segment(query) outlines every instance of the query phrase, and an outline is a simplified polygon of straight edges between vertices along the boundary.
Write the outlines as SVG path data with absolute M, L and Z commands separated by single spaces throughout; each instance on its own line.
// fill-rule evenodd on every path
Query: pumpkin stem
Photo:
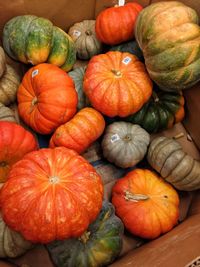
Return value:
M 31 103 L 32 105 L 33 106 L 38 103 L 38 101 L 37 97 L 34 97 Z
M 126 141 L 131 141 L 132 139 L 130 134 L 127 134 L 123 139 Z
M 178 139 L 182 137 L 184 137 L 184 133 L 180 132 L 182 133 L 180 133 L 173 137 L 174 139 Z
M 134 194 L 128 191 L 125 191 L 125 199 L 131 201 L 137 202 L 141 200 L 148 200 L 149 198 L 148 196 L 141 194 Z
M 86 243 L 89 239 L 91 233 L 89 231 L 85 231 L 81 236 L 79 239 L 79 240 L 85 244 L 86 244 Z
M 154 100 L 154 102 L 159 102 L 159 98 L 156 92 L 154 91 L 153 90 L 152 96 Z
M 49 182 L 52 184 L 57 184 L 59 181 L 60 180 L 59 177 L 55 176 L 51 176 L 50 178 L 49 176 Z
M 92 34 L 92 31 L 91 30 L 87 30 L 86 32 L 85 30 L 85 34 L 89 36 L 93 35 Z
M 122 76 L 121 72 L 118 70 L 112 69 L 111 71 L 115 76 L 120 77 Z
M 7 163 L 5 161 L 1 161 L 3 162 L 0 162 L 0 167 L 6 167 Z

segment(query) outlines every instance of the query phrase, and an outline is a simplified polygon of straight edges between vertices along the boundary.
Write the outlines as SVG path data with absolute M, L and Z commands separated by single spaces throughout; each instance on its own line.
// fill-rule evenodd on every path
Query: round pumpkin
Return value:
M 184 107 L 184 98 L 181 93 L 177 92 L 171 92 L 157 91 L 153 91 L 152 96 L 148 102 L 136 113 L 127 117 L 126 120 L 132 123 L 139 124 L 143 128 L 150 133 L 155 133 L 173 127 L 173 125 L 183 120 L 185 114 Z
M 96 30 L 97 38 L 101 41 L 106 44 L 112 45 L 119 44 L 134 38 L 134 28 L 137 16 L 142 9 L 142 6 L 137 3 L 128 3 L 124 5 L 115 5 L 114 7 L 110 7 L 104 10 L 99 13 L 96 19 L 95 30 Z
M 22 235 L 15 231 L 14 231 L 7 226 L 3 220 L 1 213 L 0 216 L 0 257 L 3 258 L 7 257 L 12 258 L 14 258 L 20 256 L 26 252 L 27 250 L 31 249 L 33 245 L 28 241 L 24 239 Z
M 76 239 L 70 239 L 62 241 L 56 241 L 51 243 L 47 245 L 47 248 L 53 261 L 56 266 L 63 267 L 70 266 L 93 267 L 108 266 L 119 254 L 122 248 L 122 236 L 124 227 L 122 222 L 115 214 L 114 208 L 112 204 L 104 200 L 103 206 L 96 220 L 91 224 L 89 226 L 87 230 L 80 238 Z
M 43 63 L 29 69 L 24 76 L 17 93 L 19 115 L 24 121 L 28 125 L 35 131 L 42 134 L 48 134 L 52 132 L 60 125 L 71 119 L 76 112 L 76 108 L 78 100 L 78 97 L 72 80 L 67 73 L 62 70 L 56 66 L 51 64 Z
M 175 139 L 166 137 L 157 137 L 153 139 L 150 145 L 148 152 L 147 158 L 149 163 L 166 181 L 170 183 L 176 188 L 180 190 L 189 191 L 200 189 L 200 162 L 194 159 L 189 155 L 185 152 L 183 150 L 181 146 Z
M 2 188 L 0 198 L 0 204 L 4 221 L 14 230 L 20 232 L 26 239 L 35 243 L 48 243 L 54 240 L 59 240 L 81 236 L 92 222 L 95 220 L 101 209 L 103 196 L 103 187 L 101 178 L 92 166 L 82 157 L 74 151 L 63 147 L 59 147 L 54 149 L 49 148 L 31 152 L 26 155 L 12 167 L 9 173 L 9 178 Z
M 197 83 L 200 79 L 200 59 L 199 46 L 200 34 L 199 19 L 195 10 L 180 2 L 174 1 L 168 1 L 162 2 L 154 3 L 144 9 L 138 16 L 135 29 L 135 33 L 136 39 L 144 55 L 146 66 L 150 76 L 163 90 L 170 91 L 186 89 Z
M 16 72 L 11 66 L 7 64 L 4 72 L 1 78 L 0 79 L 0 102 L 5 105 L 9 105 L 11 103 L 15 102 L 17 94 L 17 92 L 20 82 L 20 78 L 18 74 Z
M 8 177 L 8 174 L 12 165 L 22 158 L 24 155 L 31 151 L 36 150 L 38 149 L 38 145 L 34 136 L 28 131 L 21 126 L 13 122 L 4 121 L 0 121 L 0 183 L 2 183 L 6 181 Z
M 1 78 L 6 68 L 6 58 L 5 53 L 2 47 L 0 45 L 0 78 Z
M 78 104 L 77 109 L 80 110 L 85 107 L 89 105 L 89 101 L 85 94 L 83 90 L 83 80 L 85 73 L 86 67 L 87 66 L 83 67 L 76 68 L 68 73 L 71 78 L 73 79 L 78 96 Z
M 135 169 L 122 178 L 117 181 L 112 190 L 112 202 L 115 207 L 117 216 L 119 216 L 128 230 L 135 235 L 147 239 L 153 239 L 169 231 L 177 224 L 179 215 L 179 196 L 172 186 L 161 179 L 154 173 L 146 169 Z
M 105 126 L 105 122 L 103 116 L 99 112 L 92 108 L 86 107 L 78 112 L 70 121 L 58 127 L 52 136 L 50 140 L 50 147 L 63 146 L 74 150 L 79 153 L 83 153 L 91 144 L 101 136 L 104 130 Z
M 3 32 L 3 47 L 10 57 L 23 63 L 35 65 L 46 62 L 57 65 L 65 71 L 69 71 L 72 67 L 75 62 L 76 58 L 76 53 L 75 49 L 74 44 L 70 36 L 61 29 L 59 27 L 53 26 L 52 22 L 45 18 L 39 17 L 32 15 L 23 15 L 14 17 L 7 22 L 4 27 Z
M 0 121 L 5 121 L 16 122 L 17 124 L 17 121 L 15 117 L 15 113 L 10 108 L 5 106 L 1 103 L 0 104 Z
M 109 161 L 120 167 L 124 168 L 131 167 L 135 165 L 143 159 L 147 151 L 147 148 L 150 142 L 150 137 L 148 133 L 138 125 L 135 125 L 131 123 L 120 121 L 122 122 L 115 122 L 106 127 L 106 130 L 101 144 L 103 152 L 104 157 Z
M 95 29 L 95 20 L 84 20 L 84 21 L 77 23 L 76 23 L 71 27 L 70 28 L 68 33 L 71 37 L 75 44 L 76 51 L 77 53 L 77 57 L 80 59 L 87 60 L 94 56 L 95 55 L 101 53 L 102 49 L 102 45 L 100 41 L 97 39 Z
M 136 56 L 129 53 L 124 53 L 117 51 L 111 51 L 104 54 L 98 55 L 93 57 L 88 64 L 84 78 L 84 91 L 93 107 L 108 117 L 113 117 L 117 116 L 121 117 L 125 117 L 138 111 L 149 99 L 152 93 L 152 83 L 145 69 L 144 64 L 139 61 Z

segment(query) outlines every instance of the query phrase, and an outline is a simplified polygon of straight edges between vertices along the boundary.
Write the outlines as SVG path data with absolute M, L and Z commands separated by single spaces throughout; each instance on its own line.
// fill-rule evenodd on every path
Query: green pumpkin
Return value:
M 124 227 L 120 219 L 115 215 L 115 211 L 113 205 L 110 203 L 104 200 L 102 209 L 99 215 L 95 221 L 90 225 L 87 231 L 80 238 L 76 239 L 70 239 L 62 241 L 55 241 L 47 245 L 47 248 L 52 259 L 55 265 L 59 267 L 95 267 L 106 266 L 112 262 L 119 254 L 122 248 L 122 236 Z
M 44 18 L 31 15 L 25 15 L 19 16 L 13 18 L 6 23 L 3 30 L 3 46 L 8 55 L 15 60 L 20 61 L 26 64 L 31 63 L 32 65 L 36 65 L 40 63 L 46 62 L 57 65 L 65 71 L 69 71 L 72 67 L 75 62 L 76 58 L 76 53 L 73 41 L 69 35 L 59 28 L 55 26 L 53 26 L 52 22 Z
M 75 88 L 78 94 L 78 107 L 77 105 L 78 110 L 80 110 L 85 107 L 90 105 L 89 102 L 89 100 L 85 94 L 83 90 L 83 80 L 86 69 L 86 67 L 78 67 L 80 68 L 76 68 L 68 73 L 71 78 L 73 79 L 75 86 Z
M 171 93 L 160 91 L 154 91 L 149 101 L 136 113 L 126 118 L 126 120 L 135 124 L 138 124 L 148 132 L 151 133 L 155 133 L 165 129 L 171 128 L 176 123 L 181 122 L 184 117 L 185 112 L 184 111 L 184 99 L 181 93 L 177 92 Z

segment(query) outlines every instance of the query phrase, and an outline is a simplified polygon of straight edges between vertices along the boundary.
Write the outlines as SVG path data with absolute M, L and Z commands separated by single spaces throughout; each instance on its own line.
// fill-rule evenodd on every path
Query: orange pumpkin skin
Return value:
M 99 112 L 92 108 L 84 108 L 77 113 L 70 121 L 63 125 L 57 128 L 55 132 L 52 136 L 50 142 L 50 147 L 63 146 L 74 150 L 80 153 L 84 152 L 94 141 L 100 137 L 104 130 L 105 126 L 105 121 L 103 117 Z
M 136 3 L 128 3 L 123 6 L 117 6 L 108 8 L 100 12 L 96 19 L 95 29 L 97 37 L 99 40 L 106 44 L 113 45 L 122 43 L 131 39 L 134 37 L 134 28 L 137 17 L 139 13 L 143 8 L 142 6 Z
M 117 181 L 112 190 L 112 202 L 116 209 L 116 213 L 122 220 L 126 228 L 133 234 L 143 238 L 152 239 L 156 238 L 162 234 L 169 231 L 177 224 L 179 215 L 179 198 L 177 193 L 172 186 L 161 179 L 154 173 L 145 169 L 135 169 L 127 174 L 125 177 Z
M 63 239 L 80 236 L 87 228 L 90 223 L 95 220 L 102 206 L 103 192 L 103 187 L 101 178 L 96 172 L 94 168 L 82 157 L 78 155 L 75 151 L 62 147 L 52 149 L 41 149 L 28 154 L 13 166 L 9 174 L 9 178 L 2 188 L 0 198 L 0 204 L 5 222 L 13 229 L 20 232 L 28 240 L 34 242 L 47 243 L 57 239 Z
M 150 97 L 152 93 L 152 83 L 146 71 L 144 64 L 139 61 L 137 57 L 129 53 L 124 53 L 117 51 L 112 51 L 105 54 L 98 55 L 93 57 L 88 64 L 84 78 L 84 91 L 92 105 L 95 109 L 110 117 L 118 116 L 125 117 L 138 111 Z
M 78 97 L 72 80 L 65 71 L 56 66 L 51 64 L 43 63 L 31 68 L 24 76 L 22 82 L 19 87 L 17 95 L 18 103 L 18 108 L 20 116 L 25 122 L 28 125 L 35 131 L 42 134 L 49 134 L 59 126 L 67 121 L 72 118 L 76 111 L 76 107 L 78 102 Z
M 7 179 L 8 173 L 12 165 L 19 160 L 27 153 L 31 151 L 36 150 L 38 149 L 38 145 L 36 140 L 34 136 L 28 131 L 26 130 L 21 126 L 13 122 L 0 121 L 0 183 L 4 183 Z

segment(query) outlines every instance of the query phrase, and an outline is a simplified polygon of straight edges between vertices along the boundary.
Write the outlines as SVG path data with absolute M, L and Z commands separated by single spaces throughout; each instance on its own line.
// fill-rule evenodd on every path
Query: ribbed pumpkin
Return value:
M 70 121 L 58 127 L 52 136 L 50 142 L 50 147 L 63 146 L 74 150 L 79 153 L 83 153 L 92 143 L 100 137 L 104 130 L 105 126 L 105 122 L 103 116 L 99 112 L 92 108 L 86 107 L 78 112 Z
M 132 234 L 148 239 L 153 239 L 169 231 L 177 224 L 179 215 L 179 196 L 172 186 L 161 179 L 154 173 L 146 169 L 135 169 L 122 178 L 117 181 L 112 190 L 112 202 L 114 205 L 116 210 L 116 214 L 120 217 L 126 227 Z
M 144 9 L 139 15 L 136 23 L 135 32 L 136 39 L 143 52 L 146 66 L 151 78 L 164 90 L 168 91 L 171 90 L 182 90 L 190 87 L 200 80 L 200 55 L 199 50 L 200 34 L 199 19 L 196 11 L 180 2 L 172 1 L 161 2 L 156 3 L 152 4 Z
M 36 65 L 41 63 L 46 62 L 57 65 L 65 71 L 69 71 L 72 67 L 75 62 L 76 58 L 76 54 L 73 41 L 70 36 L 61 29 L 55 26 L 53 26 L 52 22 L 45 18 L 39 17 L 32 15 L 23 15 L 14 17 L 7 22 L 4 27 L 3 32 L 3 47 L 10 57 L 14 59 L 22 62 L 28 64 Z
M 115 214 L 114 208 L 112 204 L 104 200 L 102 209 L 97 218 L 92 224 L 90 224 L 87 230 L 80 238 L 76 239 L 70 239 L 62 241 L 56 241 L 46 245 L 52 259 L 56 266 L 61 267 L 71 266 L 92 267 L 108 266 L 119 254 L 121 250 L 122 246 L 123 223 L 121 221 Z
M 13 122 L 1 121 L 0 122 L 0 183 L 4 182 L 7 180 L 7 176 L 10 169 L 13 164 L 22 158 L 25 154 L 29 152 L 37 149 L 38 147 L 36 140 L 32 134 L 21 126 Z
M 95 220 L 101 209 L 103 196 L 103 187 L 101 178 L 96 172 L 94 168 L 82 157 L 78 155 L 75 151 L 62 147 L 52 149 L 41 149 L 37 151 L 30 152 L 14 165 L 9 173 L 9 178 L 2 188 L 0 198 L 0 204 L 4 221 L 14 230 L 19 232 L 28 240 L 39 243 L 48 243 L 56 239 L 60 240 L 74 237 L 78 237 L 82 235 L 91 223 Z
M 56 66 L 51 64 L 43 63 L 29 69 L 24 76 L 22 82 L 19 87 L 17 94 L 19 115 L 24 121 L 28 125 L 35 131 L 42 134 L 48 134 L 52 132 L 60 125 L 64 123 L 70 119 L 75 114 L 78 98 L 72 79 L 62 70 Z
M 1 78 L 6 68 L 6 57 L 3 49 L 0 45 L 0 76 Z
M 89 101 L 85 94 L 83 90 L 83 80 L 85 73 L 86 67 L 87 66 L 83 67 L 76 68 L 68 73 L 71 78 L 73 79 L 78 96 L 78 107 L 77 105 L 78 110 L 80 110 L 85 107 L 89 105 Z
M 88 97 L 93 107 L 105 115 L 112 117 L 118 116 L 125 117 L 138 111 L 149 99 L 152 93 L 152 83 L 145 69 L 144 64 L 139 61 L 136 56 L 129 53 L 124 53 L 117 51 L 111 51 L 104 54 L 98 55 L 93 57 L 88 64 L 84 78 L 84 91 Z
M 122 43 L 131 39 L 134 37 L 134 28 L 137 17 L 139 13 L 142 9 L 142 6 L 137 3 L 128 3 L 124 5 L 115 5 L 114 7 L 110 7 L 100 12 L 97 17 L 96 20 L 95 28 L 98 39 L 102 41 L 103 43 L 113 45 Z
M 120 121 L 122 122 L 115 122 L 106 127 L 106 130 L 101 144 L 103 152 L 104 157 L 109 161 L 114 163 L 118 166 L 124 168 L 131 167 L 135 165 L 143 159 L 147 151 L 147 148 L 150 142 L 150 137 L 148 133 L 138 125 L 135 125 L 131 123 Z
M 14 112 L 10 108 L 5 106 L 1 103 L 0 104 L 0 121 L 4 121 L 17 122 L 17 120 L 16 120 Z
M 80 59 L 86 60 L 97 54 L 101 53 L 102 49 L 102 45 L 100 41 L 97 39 L 95 29 L 95 20 L 84 20 L 84 21 L 77 23 L 76 23 L 71 27 L 70 28 L 68 33 L 71 37 L 75 44 L 76 51 L 77 53 L 77 57 Z
M 32 244 L 28 241 L 24 239 L 22 235 L 17 232 L 14 231 L 8 227 L 5 223 L 2 218 L 2 216 L 0 213 L 0 258 L 6 258 L 4 257 L 14 258 L 20 256 L 26 252 L 28 250 L 32 248 Z
M 156 171 L 160 173 L 165 180 L 170 183 L 176 188 L 180 190 L 189 191 L 195 190 L 200 188 L 200 162 L 194 159 L 189 155 L 185 152 L 183 150 L 181 146 L 175 139 L 166 137 L 157 137 L 153 139 L 150 145 L 147 158 L 149 163 Z
M 171 128 L 175 124 L 183 120 L 185 114 L 184 107 L 184 98 L 181 93 L 177 92 L 173 92 L 169 93 L 161 91 L 154 91 L 149 101 L 136 113 L 126 118 L 126 120 L 133 123 L 138 124 L 150 133 L 155 133 L 165 129 Z

